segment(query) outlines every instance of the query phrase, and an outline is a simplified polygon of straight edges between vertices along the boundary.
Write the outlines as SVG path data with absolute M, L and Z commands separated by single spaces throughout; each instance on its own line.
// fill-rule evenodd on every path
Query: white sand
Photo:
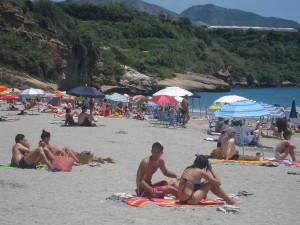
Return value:
M 11 158 L 11 147 L 14 143 L 16 133 L 23 133 L 30 142 L 32 147 L 36 147 L 43 128 L 52 133 L 51 142 L 61 146 L 72 146 L 78 151 L 88 150 L 102 156 L 110 156 L 116 160 L 117 164 L 105 164 L 100 167 L 90 167 L 86 165 L 74 167 L 72 172 L 49 172 L 45 170 L 0 169 L 0 224 L 6 225 L 17 224 L 129 224 L 236 224 L 298 224 L 300 217 L 299 213 L 300 201 L 300 175 L 288 175 L 287 171 L 299 172 L 300 168 L 279 167 L 273 168 L 269 167 L 245 165 L 231 165 L 214 164 L 215 171 L 221 178 L 223 188 L 228 193 L 235 193 L 244 190 L 255 194 L 241 199 L 241 214 L 226 214 L 216 211 L 216 207 L 200 207 L 170 208 L 151 205 L 136 208 L 117 201 L 106 200 L 106 198 L 117 192 L 125 192 L 134 194 L 136 170 L 142 158 L 150 154 L 151 145 L 156 141 L 161 141 L 165 147 L 164 156 L 168 168 L 180 174 L 184 169 L 192 163 L 196 152 L 207 154 L 216 146 L 216 142 L 205 141 L 207 125 L 205 120 L 191 120 L 187 129 L 171 129 L 152 127 L 148 121 L 140 121 L 125 119 L 99 119 L 98 125 L 105 125 L 93 128 L 65 127 L 49 124 L 47 120 L 53 120 L 53 114 L 40 114 L 42 115 L 22 116 L 20 121 L 14 122 L 0 122 L 0 133 L 1 141 L 0 162 L 8 162 Z M 262 139 L 262 144 L 268 146 L 275 146 L 279 140 L 271 139 Z M 300 148 L 299 139 L 300 135 L 293 136 L 298 152 Z M 158 171 L 153 180 L 159 180 L 165 177 Z M 247 148 L 246 154 L 255 154 L 256 150 Z M 273 152 L 269 150 L 264 150 L 266 156 L 274 156 Z M 8 113 L 1 110 L 0 115 Z M 127 134 L 117 133 L 124 130 Z M 299 151 L 296 156 L 300 159 Z

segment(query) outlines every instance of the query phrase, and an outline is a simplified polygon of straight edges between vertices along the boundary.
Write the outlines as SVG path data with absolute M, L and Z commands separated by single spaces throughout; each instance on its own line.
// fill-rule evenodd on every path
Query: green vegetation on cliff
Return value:
M 118 81 L 123 72 L 121 64 L 128 65 L 143 73 L 162 78 L 171 78 L 175 72 L 184 72 L 188 71 L 215 75 L 220 71 L 230 74 L 234 80 L 246 79 L 251 86 L 256 81 L 261 85 L 272 86 L 279 85 L 284 81 L 288 80 L 295 83 L 300 83 L 300 33 L 282 33 L 271 31 L 266 31 L 214 30 L 192 26 L 188 18 L 180 18 L 176 20 L 170 20 L 163 16 L 153 17 L 147 14 L 131 10 L 120 4 L 101 5 L 56 3 L 46 0 L 37 0 L 32 3 L 24 0 L 23 11 L 27 17 L 33 17 L 39 26 L 31 30 L 49 37 L 59 39 L 73 49 L 74 54 L 81 55 L 80 51 L 76 52 L 77 46 L 85 47 L 86 51 L 84 57 L 89 59 L 84 72 L 89 76 L 104 75 L 108 80 L 113 79 Z M 0 59 L 2 64 L 11 65 L 18 69 L 42 76 L 47 79 L 55 80 L 60 61 L 54 52 L 48 52 L 37 43 L 26 39 L 12 33 L 3 32 L 9 25 L 8 21 L 0 20 Z M 95 74 L 92 67 L 100 59 L 102 63 L 100 70 Z

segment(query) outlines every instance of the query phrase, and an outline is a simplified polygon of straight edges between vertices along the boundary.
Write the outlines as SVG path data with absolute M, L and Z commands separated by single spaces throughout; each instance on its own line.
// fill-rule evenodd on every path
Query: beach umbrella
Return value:
M 163 103 L 178 103 L 178 102 L 174 97 L 166 95 L 156 95 L 158 96 L 154 96 L 151 100 L 152 102 Z
M 118 102 L 122 102 L 124 103 L 128 102 L 128 98 L 118 93 L 114 93 L 111 95 L 106 95 L 106 99 L 108 99 L 112 101 Z
M 240 100 L 235 102 L 226 104 L 215 112 L 215 116 L 217 117 L 230 118 L 253 118 L 265 116 L 269 116 L 270 114 L 266 109 L 257 103 L 253 101 L 249 100 Z M 243 136 L 243 132 L 241 132 L 241 134 L 242 140 L 244 140 Z M 244 141 L 242 141 L 243 144 L 243 155 L 244 153 Z
M 45 98 L 52 98 L 56 97 L 55 94 L 51 93 L 46 93 L 42 96 Z
M 268 111 L 269 111 L 270 115 L 270 117 L 275 118 L 284 118 L 286 116 L 285 112 L 284 112 L 276 107 L 275 106 L 260 102 L 257 104 L 259 104 L 263 107 Z
M 156 106 L 158 104 L 152 101 L 148 101 L 147 105 L 152 106 Z
M 26 89 L 20 92 L 20 95 L 25 96 L 35 96 L 44 95 L 45 93 L 44 91 L 40 89 L 30 88 L 28 89 Z
M 166 88 L 161 90 L 153 94 L 153 96 L 166 95 L 175 97 L 176 96 L 184 96 L 186 95 L 191 96 L 194 94 L 186 90 L 179 87 L 168 87 Z
M 137 95 L 133 97 L 132 100 L 136 101 L 140 99 L 144 99 L 146 97 L 142 95 Z
M 7 94 L 3 94 L 0 98 L 2 100 L 18 100 L 20 97 L 14 93 L 5 93 Z
M 216 110 L 220 108 L 220 106 L 218 105 L 212 105 L 208 108 L 211 110 Z
M 65 93 L 57 90 L 58 91 L 55 91 L 54 95 L 57 97 L 61 97 L 65 95 Z
M 179 102 L 183 102 L 181 101 L 185 98 L 178 96 L 173 97 Z
M 253 101 L 247 100 L 241 100 L 231 103 L 229 103 L 219 109 L 215 112 L 215 116 L 217 117 L 230 118 L 253 118 L 265 116 L 269 116 L 270 114 L 266 109 L 257 103 Z
M 79 86 L 72 89 L 68 91 L 67 90 L 67 94 L 75 96 L 87 97 L 96 98 L 101 98 L 105 96 L 104 94 L 95 88 L 90 86 L 84 85 L 86 86 Z
M 216 105 L 222 105 L 235 102 L 241 100 L 247 100 L 247 99 L 241 96 L 233 95 L 226 95 L 228 96 L 224 96 L 218 99 L 213 102 L 215 106 Z
M 7 87 L 5 86 L 0 86 L 0 92 L 3 92 L 7 90 Z
M 24 90 L 32 88 L 32 87 L 26 84 L 23 85 L 17 88 L 20 90 Z
M 295 99 L 293 99 L 291 109 L 289 118 L 297 118 L 297 113 Z

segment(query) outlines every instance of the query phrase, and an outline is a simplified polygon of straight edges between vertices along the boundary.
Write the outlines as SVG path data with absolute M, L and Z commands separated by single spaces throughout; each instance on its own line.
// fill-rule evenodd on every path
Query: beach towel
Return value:
M 296 167 L 300 167 L 300 161 L 298 160 L 293 162 L 287 159 L 285 160 L 277 160 L 274 158 L 265 158 L 264 160 L 256 161 L 251 161 L 233 160 L 227 160 L 227 161 L 223 159 L 210 159 L 214 162 L 217 163 L 221 163 L 227 165 L 253 165 L 260 166 L 275 167 L 279 166 Z
M 10 166 L 10 162 L 3 162 L 1 163 L 0 164 L 0 169 L 22 169 L 18 167 L 14 167 Z M 36 170 L 37 169 L 47 168 L 47 165 L 40 165 L 36 166 Z
M 140 207 L 146 204 L 153 204 L 164 207 L 179 207 L 192 206 L 190 205 L 181 204 L 180 205 L 179 200 L 169 199 L 163 199 L 153 198 L 151 199 L 143 197 L 137 197 L 126 198 L 125 201 L 128 204 L 132 206 L 139 207 Z M 216 200 L 210 199 L 202 199 L 200 203 L 196 205 L 191 205 L 194 206 L 219 206 L 224 204 L 225 203 Z
M 63 120 L 53 120 L 55 121 L 52 120 L 47 121 L 51 124 L 65 124 L 65 121 Z

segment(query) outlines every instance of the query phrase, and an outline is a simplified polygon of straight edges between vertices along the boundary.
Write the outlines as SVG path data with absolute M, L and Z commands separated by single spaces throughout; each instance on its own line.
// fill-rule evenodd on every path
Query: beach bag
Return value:
M 74 159 L 71 157 L 70 157 L 66 152 L 64 156 L 62 152 L 60 155 L 55 155 L 52 162 L 52 165 L 55 170 L 69 172 L 72 170 L 72 167 L 74 163 Z

